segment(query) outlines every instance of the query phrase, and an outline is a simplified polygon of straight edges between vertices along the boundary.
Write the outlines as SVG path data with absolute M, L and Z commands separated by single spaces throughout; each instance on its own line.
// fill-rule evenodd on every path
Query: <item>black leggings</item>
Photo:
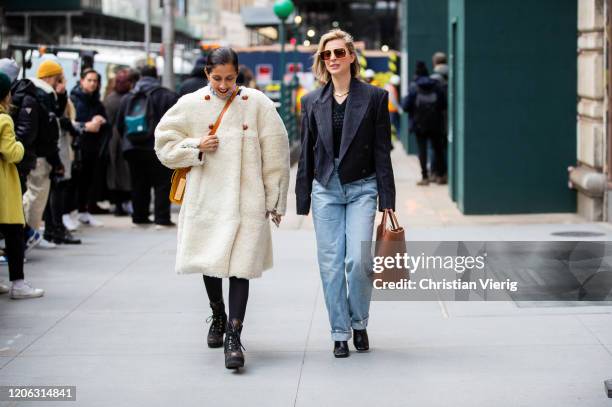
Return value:
M 5 254 L 8 260 L 9 278 L 12 281 L 24 279 L 24 255 L 25 247 L 23 238 L 24 236 L 24 227 L 20 224 L 0 224 L 0 232 L 4 236 L 5 242 Z
M 235 277 L 230 277 L 229 298 L 229 311 L 228 320 L 239 319 L 240 321 L 244 321 L 249 292 L 249 280 Z M 210 302 L 216 302 L 223 301 L 222 286 L 222 278 L 212 277 L 204 275 L 203 278 L 205 286 Z

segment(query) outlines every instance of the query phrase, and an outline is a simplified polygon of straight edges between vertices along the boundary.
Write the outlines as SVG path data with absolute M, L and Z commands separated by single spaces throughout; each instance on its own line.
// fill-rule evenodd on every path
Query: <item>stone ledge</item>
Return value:
M 601 50 L 603 53 L 604 43 L 604 31 L 597 31 L 593 32 L 582 33 L 578 38 L 578 46 L 579 50 Z
M 585 98 L 583 98 L 579 101 L 577 110 L 579 115 L 587 117 L 592 119 L 599 120 L 604 120 L 604 105 L 603 100 L 596 100 Z

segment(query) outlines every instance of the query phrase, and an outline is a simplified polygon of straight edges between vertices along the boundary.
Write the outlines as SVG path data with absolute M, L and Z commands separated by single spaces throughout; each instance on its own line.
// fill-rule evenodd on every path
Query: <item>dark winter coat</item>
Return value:
M 204 72 L 204 61 L 198 61 L 192 71 L 189 78 L 188 78 L 182 83 L 179 91 L 179 95 L 182 96 L 186 94 L 194 92 L 201 88 L 205 87 L 208 83 L 206 76 Z
M 416 78 L 416 80 L 410 84 L 408 95 L 402 100 L 402 109 L 408 113 L 410 122 L 410 131 L 414 132 L 416 127 L 415 120 L 414 121 L 418 91 L 419 87 L 426 92 L 434 91 L 437 96 L 437 109 L 440 115 L 440 132 L 443 128 L 443 113 L 447 108 L 447 103 L 446 96 L 439 82 L 427 76 L 421 76 Z
M 121 143 L 121 136 L 117 128 L 116 123 L 122 99 L 127 93 L 120 93 L 113 91 L 104 99 L 104 106 L 108 115 L 112 133 L 108 146 L 109 158 L 109 163 L 107 171 L 107 185 L 110 190 L 119 191 L 130 191 L 131 189 L 129 166 L 124 158 Z
M 44 157 L 53 168 L 54 172 L 62 166 L 59 156 L 59 149 L 58 144 L 60 132 L 60 126 L 58 118 L 59 107 L 56 93 L 52 87 L 47 83 L 39 79 L 34 78 L 30 80 L 36 86 L 36 100 L 38 104 L 39 123 L 37 136 L 34 143 L 37 157 Z
M 38 140 L 38 134 L 41 128 L 41 110 L 37 97 L 37 90 L 35 85 L 28 79 L 23 79 L 15 82 L 12 87 L 11 91 L 12 95 L 12 103 L 15 107 L 11 114 L 15 127 L 16 139 L 22 143 L 25 151 L 23 159 L 17 166 L 19 172 L 21 176 L 27 176 L 36 166 L 37 153 L 36 144 Z
M 154 134 L 155 128 L 168 109 L 175 105 L 179 98 L 177 93 L 162 87 L 156 78 L 148 77 L 143 77 L 138 81 L 133 89 L 121 99 L 121 103 L 117 117 L 117 129 L 122 139 L 122 147 L 124 153 L 135 150 L 148 151 L 154 151 Z M 124 136 L 125 128 L 125 118 L 129 101 L 139 92 L 151 92 L 152 104 L 152 121 L 149 129 L 151 136 L 145 143 L 139 144 L 133 144 Z
M 100 132 L 94 133 L 88 132 L 84 130 L 85 123 L 90 121 L 94 116 L 99 115 L 108 120 L 105 108 L 100 99 L 99 91 L 92 94 L 85 93 L 78 84 L 70 93 L 70 98 L 74 105 L 76 110 L 76 121 L 81 129 L 81 134 L 79 144 L 82 151 L 93 152 L 100 152 L 104 144 L 107 133 L 110 129 L 108 122 L 100 128 Z

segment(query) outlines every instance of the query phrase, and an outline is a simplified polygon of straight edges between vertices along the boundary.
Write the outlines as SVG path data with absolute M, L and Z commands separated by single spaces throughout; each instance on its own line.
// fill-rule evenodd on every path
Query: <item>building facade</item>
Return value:
M 74 43 L 75 38 L 140 42 L 144 41 L 144 26 L 146 19 L 146 2 L 150 2 L 152 27 L 151 32 L 153 42 L 161 42 L 161 27 L 162 11 L 159 0 L 56 0 L 52 1 L 40 0 L 4 0 L 1 4 L 3 21 L 2 28 L 2 47 L 9 43 L 27 43 L 53 45 L 62 45 Z M 198 39 L 184 15 L 180 14 L 180 10 L 185 10 L 187 0 L 179 0 L 175 22 L 175 42 L 190 47 L 196 47 Z
M 449 58 L 449 125 L 448 140 L 449 194 L 464 214 L 490 214 L 575 212 L 585 205 L 579 204 L 581 193 L 569 186 L 568 168 L 579 165 L 587 149 L 578 146 L 581 135 L 576 124 L 576 90 L 590 83 L 591 88 L 599 86 L 590 82 L 593 75 L 577 69 L 576 56 L 576 28 L 582 0 L 535 0 L 521 8 L 511 1 L 465 0 L 440 0 L 439 4 L 417 0 L 403 0 L 402 9 L 405 13 L 402 37 L 406 40 L 402 52 L 409 59 L 403 78 L 409 79 L 415 59 L 422 59 L 430 65 L 433 52 L 447 49 Z M 601 93 L 589 92 L 591 106 L 601 103 Z M 596 57 L 588 56 L 592 63 L 601 67 Z M 594 143 L 588 146 L 591 152 L 598 147 Z M 443 31 L 447 33 L 446 41 L 440 36 Z M 448 13 L 444 19 L 444 7 Z M 586 109 L 584 102 L 579 108 Z
M 250 31 L 246 28 L 240 13 L 243 8 L 253 6 L 263 6 L 272 7 L 273 1 L 269 0 L 202 0 L 197 2 L 193 1 L 189 4 L 189 21 L 203 41 L 223 45 L 241 47 L 250 45 Z
M 571 185 L 578 190 L 578 212 L 588 220 L 597 221 L 603 220 L 612 221 L 612 202 L 610 198 L 612 189 L 610 169 L 611 157 L 610 151 L 611 143 L 609 100 L 609 78 L 606 78 L 606 62 L 610 54 L 610 20 L 609 15 L 612 2 L 608 0 L 578 0 L 578 54 L 577 61 L 578 69 L 577 146 L 578 150 L 576 166 L 570 170 Z

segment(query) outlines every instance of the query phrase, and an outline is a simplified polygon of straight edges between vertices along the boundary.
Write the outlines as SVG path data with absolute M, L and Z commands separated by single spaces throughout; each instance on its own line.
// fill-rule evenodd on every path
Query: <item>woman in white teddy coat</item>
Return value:
M 289 149 L 287 133 L 272 101 L 258 90 L 236 87 L 238 72 L 238 56 L 231 48 L 219 48 L 209 54 L 205 70 L 209 80 L 209 85 L 193 93 L 185 95 L 163 116 L 155 131 L 155 150 L 161 162 L 169 168 L 191 167 L 179 216 L 176 273 L 200 273 L 204 275 L 204 282 L 213 312 L 207 341 L 209 347 L 224 347 L 226 368 L 243 367 L 244 357 L 241 350 L 240 335 L 248 297 L 249 279 L 260 277 L 262 272 L 272 267 L 272 245 L 270 227 L 270 218 L 277 224 L 285 213 L 289 178 Z M 209 135 L 210 130 L 233 92 L 237 92 L 214 136 Z M 222 277 L 230 278 L 229 303 L 229 319 L 226 315 L 222 294 Z

